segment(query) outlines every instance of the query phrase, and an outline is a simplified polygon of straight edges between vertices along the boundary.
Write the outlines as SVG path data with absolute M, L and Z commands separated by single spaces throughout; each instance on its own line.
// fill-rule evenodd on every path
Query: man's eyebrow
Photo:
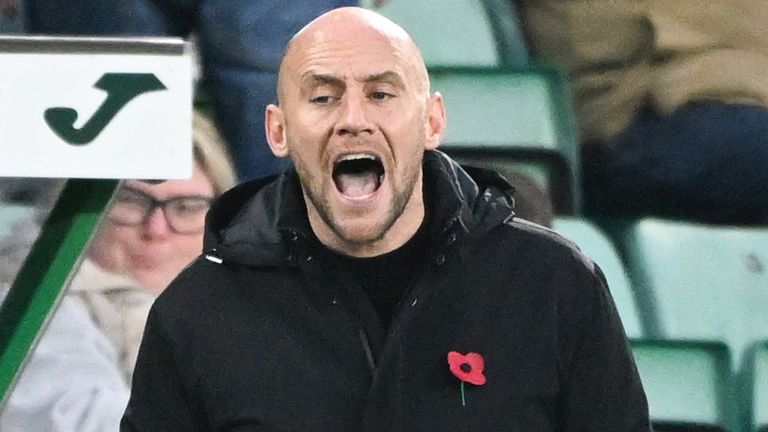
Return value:
M 405 83 L 400 75 L 393 71 L 387 71 L 379 73 L 373 74 L 368 75 L 363 78 L 363 82 L 368 83 L 376 83 L 381 82 L 390 84 L 400 88 L 405 88 Z
M 302 89 L 310 89 L 325 85 L 330 85 L 342 88 L 346 87 L 345 81 L 340 77 L 332 74 L 314 73 L 306 73 L 302 78 Z M 383 71 L 385 72 L 371 74 L 364 76 L 361 81 L 365 83 L 387 83 L 395 86 L 399 88 L 406 88 L 405 83 L 402 77 L 397 73 L 393 71 Z
M 313 73 L 308 73 L 303 77 L 302 82 L 302 88 L 311 88 L 323 85 L 331 85 L 341 87 L 345 86 L 343 79 L 339 77 L 333 75 Z

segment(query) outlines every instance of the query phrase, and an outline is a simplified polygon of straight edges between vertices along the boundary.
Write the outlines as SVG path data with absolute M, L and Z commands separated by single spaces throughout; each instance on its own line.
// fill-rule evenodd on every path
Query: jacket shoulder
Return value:
M 232 295 L 232 290 L 236 287 L 233 268 L 211 261 L 204 255 L 200 255 L 182 271 L 156 299 L 152 308 L 155 313 L 161 313 L 162 315 L 183 316 L 196 313 L 205 313 L 206 309 Z
M 517 217 L 513 217 L 504 222 L 504 228 L 518 241 L 530 242 L 538 251 L 537 253 L 545 256 L 568 257 L 572 257 L 575 264 L 583 267 L 590 272 L 595 272 L 596 266 L 593 260 L 584 253 L 581 250 L 574 242 L 554 230 Z M 557 261 L 562 262 L 562 258 Z

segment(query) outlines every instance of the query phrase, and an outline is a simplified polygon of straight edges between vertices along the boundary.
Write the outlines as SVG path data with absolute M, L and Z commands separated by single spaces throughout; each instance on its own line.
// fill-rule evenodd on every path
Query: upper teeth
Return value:
M 376 160 L 376 157 L 369 154 L 359 153 L 357 154 L 351 154 L 343 156 L 339 161 L 340 163 L 341 161 L 358 160 L 363 159 Z

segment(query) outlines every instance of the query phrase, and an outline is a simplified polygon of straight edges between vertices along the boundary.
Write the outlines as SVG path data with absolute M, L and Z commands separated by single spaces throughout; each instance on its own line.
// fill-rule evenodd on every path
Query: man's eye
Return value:
M 330 102 L 332 98 L 331 96 L 318 96 L 311 99 L 310 102 L 314 104 L 326 104 Z
M 392 97 L 394 96 L 390 94 L 385 92 L 373 92 L 370 97 L 375 100 L 385 100 Z

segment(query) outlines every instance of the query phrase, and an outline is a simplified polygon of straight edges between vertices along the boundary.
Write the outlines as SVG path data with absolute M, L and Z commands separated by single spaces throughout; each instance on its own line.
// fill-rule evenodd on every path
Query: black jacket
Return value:
M 514 218 L 508 184 L 486 171 L 473 171 L 474 179 L 440 152 L 426 152 L 423 172 L 432 192 L 431 245 L 427 263 L 400 304 L 388 329 L 382 329 L 363 290 L 343 271 L 328 266 L 321 249 L 311 247 L 312 237 L 296 173 L 291 171 L 268 183 L 247 183 L 225 194 L 209 213 L 204 255 L 187 268 L 157 300 L 150 314 L 134 376 L 131 399 L 122 423 L 121 431 L 383 431 L 649 431 L 647 404 L 620 321 L 600 270 L 568 242 L 549 230 Z M 480 353 L 485 359 L 485 385 L 465 384 L 465 406 L 460 399 L 460 381 L 450 372 L 446 354 L 451 351 Z

